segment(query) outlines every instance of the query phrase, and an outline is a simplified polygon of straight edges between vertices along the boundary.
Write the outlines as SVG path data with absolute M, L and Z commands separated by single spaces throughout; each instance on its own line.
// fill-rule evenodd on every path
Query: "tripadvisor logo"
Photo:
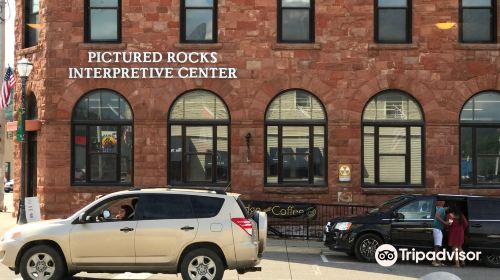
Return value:
M 375 254 L 375 258 L 378 264 L 385 267 L 389 267 L 393 265 L 397 262 L 398 258 L 398 253 L 395 247 L 389 244 L 384 244 L 380 246 L 376 250 Z
M 399 256 L 402 261 L 412 261 L 416 263 L 424 261 L 452 261 L 458 258 L 461 261 L 478 261 L 482 252 L 465 252 L 456 250 L 452 251 L 448 251 L 444 250 L 436 252 L 432 251 L 426 252 L 421 251 L 417 251 L 414 249 L 400 248 L 399 251 L 393 246 L 389 244 L 383 244 L 377 248 L 375 255 L 375 259 L 379 265 L 386 267 L 390 267 L 396 263 Z

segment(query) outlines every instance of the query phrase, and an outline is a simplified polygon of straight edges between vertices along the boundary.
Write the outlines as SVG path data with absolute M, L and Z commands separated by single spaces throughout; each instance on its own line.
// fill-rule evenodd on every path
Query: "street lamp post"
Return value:
M 19 140 L 20 144 L 21 152 L 21 169 L 20 176 L 19 207 L 17 223 L 20 224 L 25 224 L 27 221 L 26 217 L 25 204 L 25 133 L 26 105 L 26 84 L 33 67 L 32 63 L 24 57 L 17 62 L 17 70 L 19 75 L 21 79 L 22 90 L 21 95 L 21 119 L 19 124 L 21 136 Z

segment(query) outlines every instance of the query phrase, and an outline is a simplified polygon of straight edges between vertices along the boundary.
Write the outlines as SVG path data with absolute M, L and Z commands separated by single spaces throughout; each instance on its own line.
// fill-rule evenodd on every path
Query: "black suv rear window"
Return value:
M 208 197 L 202 196 L 191 196 L 192 205 L 193 207 L 194 213 L 197 218 L 208 218 L 215 217 L 219 213 L 224 202 L 223 198 Z
M 469 208 L 469 219 L 480 220 L 499 220 L 500 206 L 500 199 L 471 199 L 469 203 L 470 203 Z

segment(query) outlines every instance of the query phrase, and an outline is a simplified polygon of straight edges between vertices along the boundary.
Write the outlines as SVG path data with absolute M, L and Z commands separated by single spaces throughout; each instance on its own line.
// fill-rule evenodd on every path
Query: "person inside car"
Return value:
M 436 253 L 440 250 L 442 246 L 444 225 L 449 225 L 449 222 L 445 220 L 446 218 L 446 209 L 442 206 L 444 206 L 444 201 L 437 201 L 436 199 L 436 211 L 433 224 L 433 233 L 434 245 L 434 249 Z M 433 266 L 445 266 L 440 261 L 435 259 L 432 263 Z
M 127 205 L 122 205 L 121 208 L 115 218 L 118 220 L 129 220 L 134 211 L 132 207 L 133 206 Z

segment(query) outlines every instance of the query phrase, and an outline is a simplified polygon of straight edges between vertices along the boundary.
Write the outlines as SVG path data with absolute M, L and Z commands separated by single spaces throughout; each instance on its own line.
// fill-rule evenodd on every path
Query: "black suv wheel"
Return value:
M 23 279 L 30 280 L 57 280 L 62 279 L 66 274 L 67 270 L 65 266 L 65 263 L 58 251 L 51 247 L 46 245 L 38 245 L 27 250 L 22 256 L 20 262 L 20 272 Z
M 185 256 L 182 261 L 180 268 L 183 280 L 221 280 L 223 276 L 224 272 L 224 266 L 222 261 L 218 254 L 209 249 L 201 248 L 190 251 Z
M 375 253 L 378 247 L 383 244 L 382 239 L 378 236 L 374 234 L 369 233 L 363 235 L 357 239 L 354 250 L 356 257 L 360 260 L 366 262 L 373 262 L 375 259 Z

